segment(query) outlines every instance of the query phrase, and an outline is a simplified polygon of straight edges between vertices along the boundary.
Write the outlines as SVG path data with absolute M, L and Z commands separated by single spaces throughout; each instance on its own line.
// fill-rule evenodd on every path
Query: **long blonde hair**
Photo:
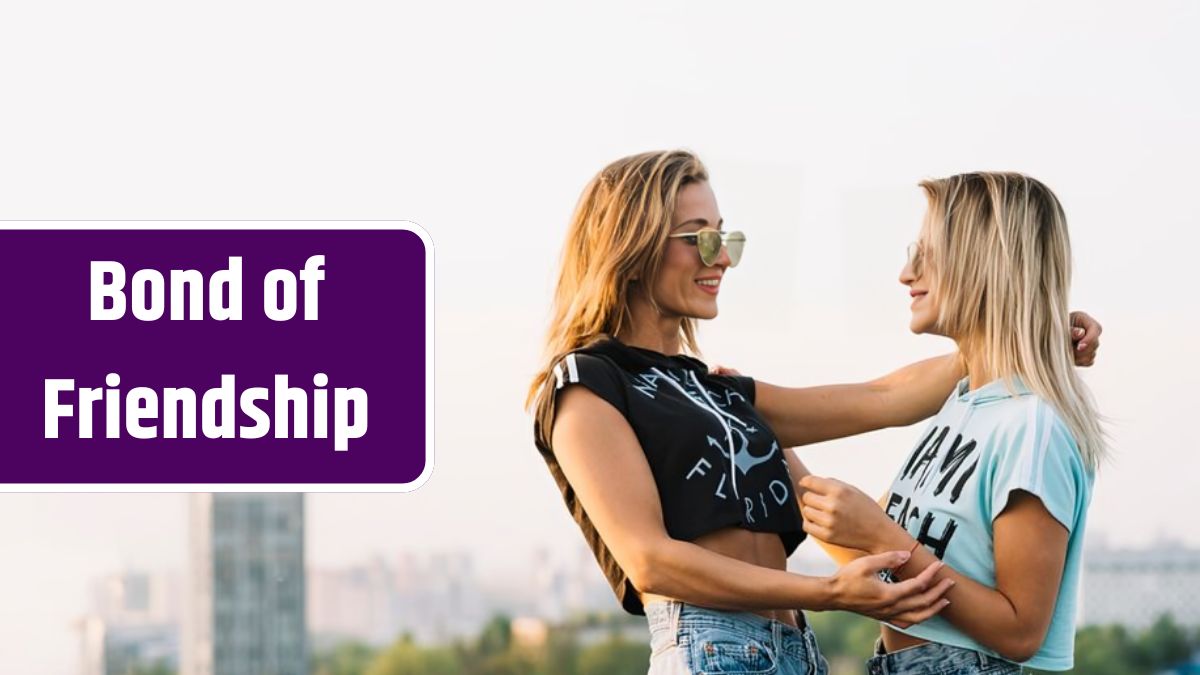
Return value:
M 630 324 L 629 297 L 634 283 L 645 289 L 652 288 L 664 254 L 678 193 L 685 185 L 708 180 L 706 169 L 697 157 L 683 150 L 649 152 L 622 158 L 608 165 L 586 185 L 571 220 L 564 247 L 544 354 L 543 366 L 531 383 L 525 404 L 532 407 L 543 442 L 548 446 L 554 399 L 552 368 L 566 354 L 606 336 L 615 336 Z M 681 321 L 681 341 L 687 350 L 696 352 L 696 320 L 687 317 Z
M 939 304 L 939 332 L 955 337 L 995 377 L 1010 381 L 1017 375 L 1029 389 L 1052 405 L 1071 431 L 1088 466 L 1095 469 L 1106 455 L 1106 443 L 1094 400 L 1074 368 L 1068 298 L 1071 276 L 1071 254 L 1065 214 L 1056 196 L 1041 181 L 1016 173 L 976 172 L 921 182 L 929 201 L 929 273 Z

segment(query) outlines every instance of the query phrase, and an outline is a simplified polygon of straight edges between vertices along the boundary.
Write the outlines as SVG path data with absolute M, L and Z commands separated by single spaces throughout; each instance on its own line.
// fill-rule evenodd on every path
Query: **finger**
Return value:
M 930 564 L 916 576 L 911 579 L 896 584 L 892 587 L 897 591 L 898 596 L 904 596 L 922 591 L 929 587 L 932 582 L 934 577 L 945 565 L 940 560 Z
M 836 501 L 825 495 L 811 491 L 806 491 L 801 497 L 802 504 L 827 512 L 832 512 L 836 505 Z
M 891 551 L 864 557 L 859 559 L 860 564 L 867 566 L 873 572 L 892 569 L 901 565 L 908 561 L 910 554 L 906 551 Z M 902 582 L 896 585 L 897 587 L 910 582 Z
M 832 527 L 833 523 L 832 517 L 826 512 L 807 505 L 801 506 L 801 514 L 806 522 L 814 523 L 822 527 L 827 528 Z
M 828 542 L 832 537 L 832 532 L 826 527 L 816 524 L 809 520 L 805 520 L 802 525 L 802 529 L 809 535 L 821 541 Z
M 837 482 L 832 479 L 817 476 L 813 474 L 809 474 L 801 479 L 799 483 L 804 489 L 820 494 L 828 494 Z
M 1081 339 L 1086 342 L 1094 342 L 1102 332 L 1102 326 L 1095 319 L 1085 312 L 1079 311 L 1071 314 L 1071 322 L 1073 327 L 1084 328 L 1084 334 Z
M 915 605 L 911 605 L 906 602 L 903 606 L 898 604 L 892 608 L 892 616 L 901 620 L 915 623 L 931 616 L 950 604 L 950 599 L 945 596 L 946 591 L 942 591 L 940 583 L 938 589 L 942 594 L 938 596 L 934 596 L 927 602 Z M 922 593 L 922 599 L 930 598 L 929 592 Z
M 889 622 L 901 628 L 906 628 L 914 624 L 920 623 L 936 615 L 949 606 L 950 600 L 942 598 L 929 606 L 918 610 L 914 610 L 902 613 L 893 617 Z
M 943 597 L 955 584 L 954 579 L 946 578 L 935 584 L 927 590 L 918 594 L 898 600 L 890 609 L 895 614 L 920 611 L 932 606 L 939 604 Z

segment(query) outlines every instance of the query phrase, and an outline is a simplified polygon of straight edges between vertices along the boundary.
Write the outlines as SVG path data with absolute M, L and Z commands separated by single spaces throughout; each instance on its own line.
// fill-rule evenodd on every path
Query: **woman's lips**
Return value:
M 703 291 L 712 295 L 717 295 L 719 291 L 719 287 L 721 281 L 719 277 L 713 277 L 709 278 L 696 279 L 695 284 Z

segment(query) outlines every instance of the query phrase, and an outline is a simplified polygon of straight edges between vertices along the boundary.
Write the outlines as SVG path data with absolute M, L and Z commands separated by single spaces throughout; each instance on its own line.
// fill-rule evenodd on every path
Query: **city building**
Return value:
M 81 668 L 83 675 L 110 675 L 127 673 L 139 668 L 148 669 L 159 666 L 175 671 L 179 665 L 178 588 L 177 579 L 164 573 L 129 570 L 106 576 L 91 585 L 90 612 L 74 624 L 81 640 Z
M 223 493 L 191 495 L 190 516 L 189 588 L 186 597 L 181 675 L 308 675 L 308 657 L 305 616 L 306 600 L 304 566 L 304 494 L 255 494 Z

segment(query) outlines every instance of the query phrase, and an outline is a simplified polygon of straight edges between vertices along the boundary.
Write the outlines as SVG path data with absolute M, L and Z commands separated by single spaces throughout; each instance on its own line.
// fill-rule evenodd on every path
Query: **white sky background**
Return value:
M 309 565 L 347 565 L 376 552 L 471 550 L 483 571 L 518 568 L 538 546 L 574 551 L 580 540 L 535 449 L 521 403 L 537 358 L 565 223 L 585 181 L 612 158 L 647 149 L 687 146 L 706 160 L 726 223 L 749 233 L 748 253 L 721 289 L 722 316 L 701 330 L 707 357 L 776 383 L 813 384 L 864 379 L 950 347 L 948 342 L 907 333 L 907 295 L 895 279 L 924 207 L 917 180 L 972 169 L 1021 170 L 1046 181 L 1064 201 L 1077 259 L 1073 303 L 1105 324 L 1100 364 L 1086 376 L 1107 415 L 1119 456 L 1099 478 L 1089 526 L 1116 544 L 1143 545 L 1163 535 L 1200 546 L 1200 527 L 1181 508 L 1200 471 L 1190 433 L 1200 372 L 1192 346 L 1200 342 L 1193 266 L 1200 237 L 1195 197 L 1200 149 L 1200 5 L 1188 2 L 829 3 L 746 8 L 727 3 L 488 3 L 402 8 L 387 2 L 217 2 L 183 5 L 145 2 L 21 4 L 0 8 L 0 219 L 412 219 L 431 232 L 437 255 L 437 466 L 431 482 L 409 495 L 317 495 L 309 498 Z M 6 672 L 72 673 L 77 645 L 68 624 L 85 609 L 87 582 L 122 567 L 183 567 L 186 499 L 180 495 L 0 495 L 0 659 Z M 905 428 L 805 450 L 811 467 L 879 493 L 918 432 Z

